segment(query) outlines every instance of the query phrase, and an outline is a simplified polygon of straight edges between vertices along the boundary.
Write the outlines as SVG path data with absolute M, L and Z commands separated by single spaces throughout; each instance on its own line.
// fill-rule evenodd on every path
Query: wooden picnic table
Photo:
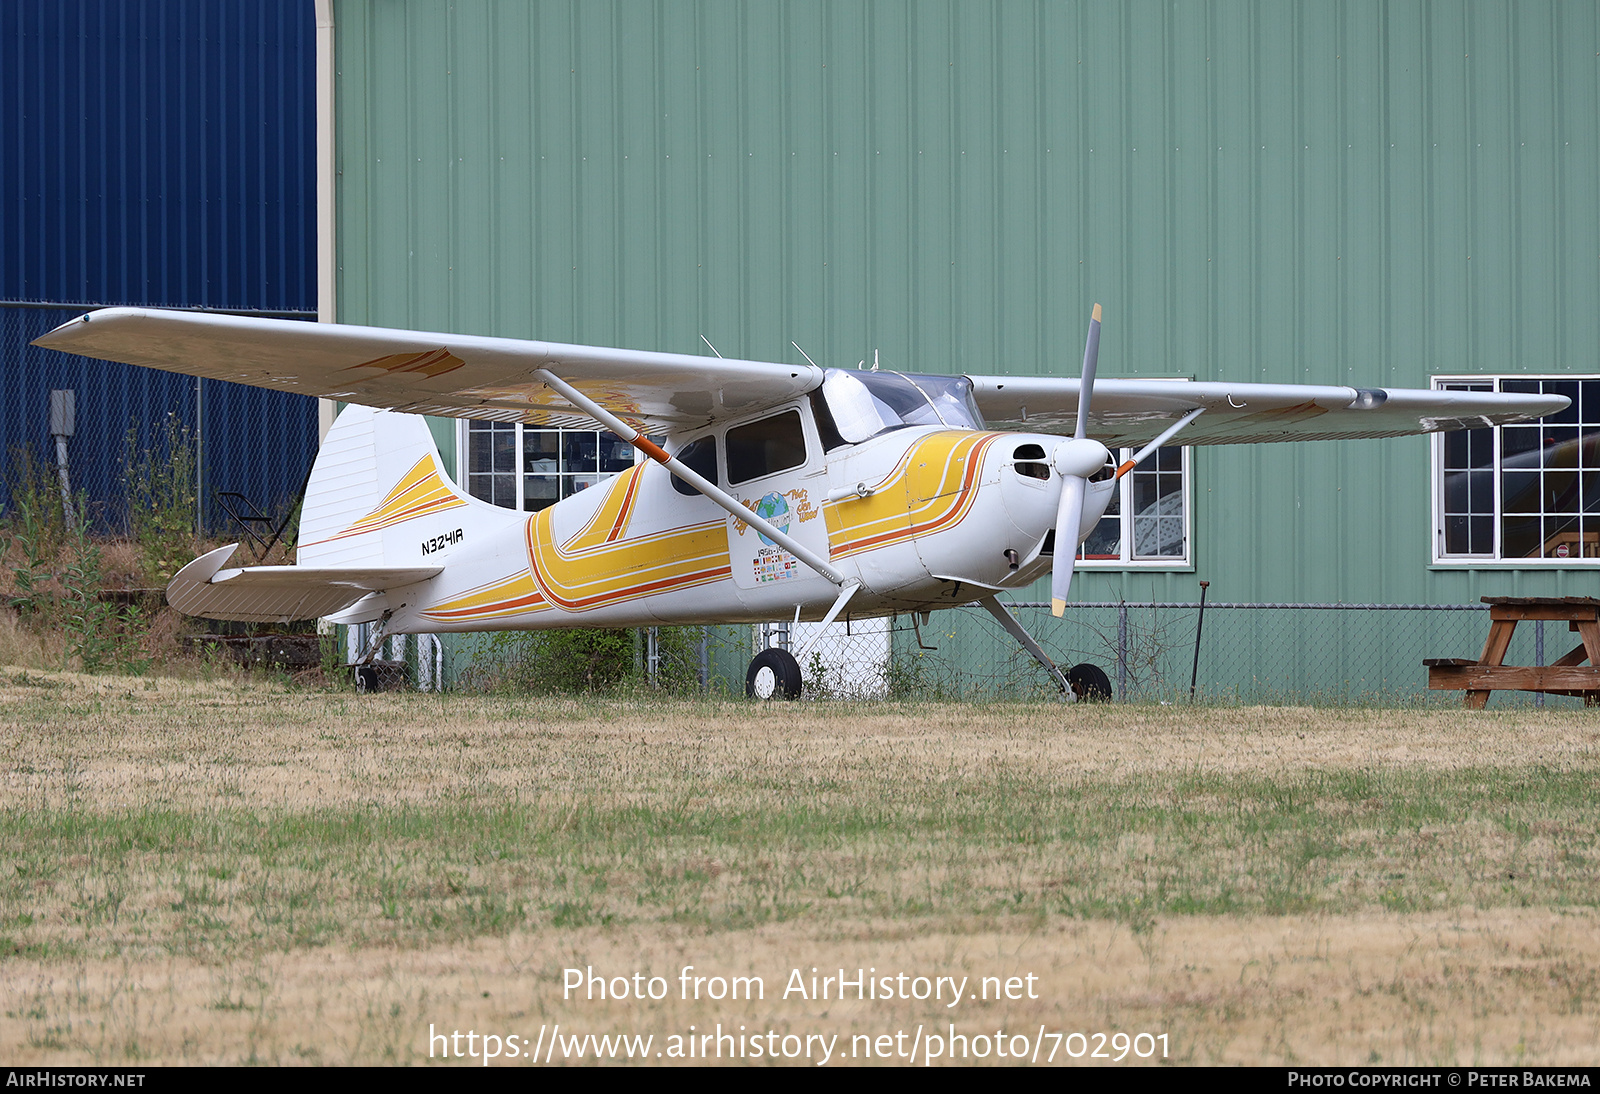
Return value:
M 1429 690 L 1465 690 L 1464 707 L 1482 710 L 1493 690 L 1518 690 L 1584 697 L 1587 706 L 1600 704 L 1600 599 L 1589 597 L 1482 597 L 1483 602 L 1490 605 L 1491 626 L 1481 657 L 1476 661 L 1458 658 L 1426 659 Z M 1503 662 L 1517 623 L 1529 620 L 1566 621 L 1569 631 L 1579 634 L 1580 643 L 1548 666 L 1505 666 Z

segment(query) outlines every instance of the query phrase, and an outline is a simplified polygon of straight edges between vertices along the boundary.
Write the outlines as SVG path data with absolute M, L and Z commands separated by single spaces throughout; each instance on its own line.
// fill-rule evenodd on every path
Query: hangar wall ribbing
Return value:
M 950 372 L 1075 373 L 1090 303 L 1106 306 L 1101 374 L 1425 386 L 1439 372 L 1600 372 L 1600 15 L 1592 4 L 981 3 L 535 3 L 464 0 L 448 7 L 423 2 L 337 5 L 341 320 L 697 353 L 702 333 L 729 355 L 797 361 L 790 338 L 823 364 L 851 366 L 878 351 L 885 367 Z M 1074 591 L 1086 599 L 1193 599 L 1198 577 L 1226 600 L 1466 602 L 1482 594 L 1593 593 L 1593 572 L 1430 570 L 1429 442 L 1413 440 L 1198 450 L 1195 457 L 1195 571 L 1083 574 Z

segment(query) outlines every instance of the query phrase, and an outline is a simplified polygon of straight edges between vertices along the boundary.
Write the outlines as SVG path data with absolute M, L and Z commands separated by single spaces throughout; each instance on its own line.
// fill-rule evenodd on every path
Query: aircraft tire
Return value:
M 1079 701 L 1096 702 L 1109 702 L 1114 697 L 1110 681 L 1106 673 L 1098 667 L 1090 663 L 1082 663 L 1069 669 L 1066 674 L 1068 683 Z
M 381 690 L 381 683 L 377 669 L 370 665 L 354 665 L 353 670 L 353 677 L 357 692 L 361 694 L 373 694 Z
M 802 675 L 797 661 L 788 651 L 778 648 L 767 648 L 753 658 L 747 671 L 746 694 L 748 698 L 793 700 L 798 698 L 802 689 Z

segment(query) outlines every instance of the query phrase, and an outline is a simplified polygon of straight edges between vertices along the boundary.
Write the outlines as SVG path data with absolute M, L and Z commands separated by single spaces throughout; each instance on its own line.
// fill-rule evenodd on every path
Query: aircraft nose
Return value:
M 1021 434 L 1010 438 L 998 445 L 992 457 L 999 464 L 997 476 L 1006 513 L 1012 525 L 1019 551 L 1036 543 L 1053 527 L 1063 480 L 1052 465 L 1052 454 L 1062 441 L 1059 437 Z

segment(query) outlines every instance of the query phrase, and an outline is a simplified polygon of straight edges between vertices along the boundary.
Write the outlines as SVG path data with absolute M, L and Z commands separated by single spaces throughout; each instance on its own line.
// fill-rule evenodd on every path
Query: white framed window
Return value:
M 1434 377 L 1434 389 L 1559 394 L 1572 400 L 1567 410 L 1535 421 L 1439 434 L 1433 437 L 1433 560 L 1435 564 L 1546 567 L 1600 566 L 1600 376 L 1514 376 Z
M 1189 568 L 1191 564 L 1190 448 L 1186 447 L 1162 447 L 1117 483 L 1117 490 L 1104 516 L 1080 548 L 1078 566 L 1091 569 L 1160 568 Z M 1115 454 L 1118 464 L 1133 457 L 1134 449 L 1123 449 Z
M 465 471 L 460 480 L 470 495 L 492 504 L 535 512 L 630 467 L 635 463 L 635 450 L 627 442 L 604 430 L 551 429 L 503 422 L 466 420 L 459 429 L 460 447 L 458 467 Z

